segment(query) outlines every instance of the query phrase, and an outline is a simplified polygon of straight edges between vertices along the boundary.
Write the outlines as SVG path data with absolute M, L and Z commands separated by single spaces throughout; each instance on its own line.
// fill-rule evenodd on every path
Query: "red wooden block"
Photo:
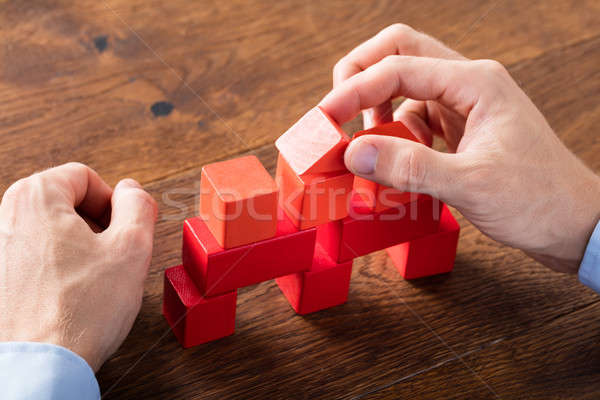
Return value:
M 352 260 L 338 265 L 320 246 L 316 246 L 313 264 L 310 270 L 277 278 L 276 282 L 297 314 L 303 315 L 321 310 L 345 303 L 347 299 L 352 269 Z
M 202 169 L 200 205 L 201 216 L 219 244 L 226 249 L 247 244 L 273 237 L 276 232 L 277 218 L 278 189 L 275 182 L 260 162 L 254 155 L 206 165 Z
M 348 208 L 354 176 L 350 172 L 319 174 L 311 174 L 299 176 L 293 171 L 281 153 L 278 158 L 276 177 L 276 181 L 280 189 L 280 205 L 295 225 L 301 229 L 306 229 L 332 221 L 342 219 L 348 215 Z
M 353 185 L 354 191 L 361 194 L 370 212 L 379 212 L 405 204 L 414 200 L 414 195 L 408 192 L 403 192 L 393 188 L 378 184 L 378 183 L 356 176 Z M 361 136 L 370 134 L 379 135 L 392 136 L 414 141 L 420 142 L 408 129 L 405 125 L 398 121 L 377 126 L 360 132 L 353 134 L 353 140 Z
M 238 288 L 254 284 L 285 275 L 310 269 L 314 251 L 316 228 L 299 231 L 280 208 L 276 237 L 231 249 L 223 249 L 217 242 L 200 217 L 188 219 L 184 222 L 182 259 L 185 268 L 203 294 L 210 296 L 228 292 Z
M 292 170 L 298 175 L 321 173 L 327 173 L 346 170 L 344 162 L 344 152 L 350 140 L 348 136 L 335 121 L 330 118 L 321 108 L 315 107 L 308 112 L 287 131 L 275 141 L 275 145 L 288 162 Z
M 202 296 L 186 272 L 183 265 L 168 268 L 165 272 L 163 303 L 163 314 L 182 346 L 186 348 L 221 338 L 230 335 L 234 332 L 236 307 L 237 291 L 233 291 L 219 296 L 207 298 Z
M 445 205 L 442 212 L 439 231 L 433 234 L 388 248 L 387 251 L 394 264 L 402 276 L 406 279 L 412 279 L 449 272 L 453 269 L 460 229 L 460 227 L 448 208 Z
M 350 215 L 341 221 L 336 221 L 317 227 L 317 243 L 334 259 L 338 262 L 344 262 L 382 249 L 436 232 L 438 228 L 441 209 L 441 203 L 430 196 L 420 194 L 415 201 L 378 213 L 364 214 L 365 205 L 360 196 L 354 196 Z
M 394 188 L 379 184 L 368 180 L 358 176 L 354 176 L 353 190 L 357 193 L 359 193 L 364 200 L 369 212 L 379 212 L 405 204 L 415 200 L 416 195 L 413 193 L 400 191 Z

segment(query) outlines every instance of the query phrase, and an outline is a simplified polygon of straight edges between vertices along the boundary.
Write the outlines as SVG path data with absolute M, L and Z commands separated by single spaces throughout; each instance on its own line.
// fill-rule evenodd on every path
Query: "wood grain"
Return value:
M 111 185 L 127 175 L 141 180 L 160 205 L 153 260 L 140 315 L 127 341 L 97 375 L 106 398 L 278 399 L 494 398 L 597 398 L 600 394 L 600 377 L 597 328 L 600 311 L 597 297 L 571 277 L 552 273 L 521 254 L 487 239 L 460 217 L 463 228 L 455 270 L 451 274 L 409 282 L 402 281 L 382 252 L 356 259 L 348 304 L 305 317 L 296 316 L 272 281 L 239 290 L 236 335 L 193 349 L 181 350 L 160 314 L 163 269 L 180 261 L 182 219 L 194 215 L 201 165 L 241 154 L 255 153 L 273 174 L 275 162 L 274 139 L 317 102 L 331 86 L 331 66 L 351 48 L 393 22 L 404 22 L 435 36 L 473 58 L 498 58 L 538 105 L 566 145 L 596 171 L 600 171 L 600 144 L 596 133 L 600 120 L 600 3 L 593 0 L 572 0 L 524 3 L 516 0 L 304 2 L 296 1 L 243 1 L 209 2 L 117 0 L 106 1 L 0 0 L 0 58 L 0 161 L 0 190 L 4 190 L 15 180 L 34 171 L 75 159 L 96 168 Z M 361 121 L 353 121 L 347 129 L 357 130 Z

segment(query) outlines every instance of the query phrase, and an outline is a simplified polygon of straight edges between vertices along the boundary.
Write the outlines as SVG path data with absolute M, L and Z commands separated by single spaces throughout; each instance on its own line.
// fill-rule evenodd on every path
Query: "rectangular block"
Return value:
M 186 348 L 218 339 L 233 334 L 235 327 L 235 321 L 237 290 L 214 297 L 206 298 L 201 295 L 182 265 L 166 269 L 164 277 L 163 314 L 182 346 Z
M 277 278 L 276 281 L 279 287 L 296 313 L 302 315 L 318 311 L 342 304 L 347 301 L 352 268 L 352 260 L 338 265 L 320 246 L 316 246 L 313 264 L 310 270 Z
M 450 272 L 453 269 L 460 230 L 460 226 L 453 216 L 448 207 L 444 206 L 442 211 L 440 225 L 437 232 L 417 239 L 388 248 L 387 252 L 396 267 L 402 276 L 406 279 L 413 279 Z
M 356 193 L 360 194 L 364 201 L 369 213 L 372 212 L 378 213 L 391 208 L 395 208 L 401 205 L 406 204 L 416 199 L 417 195 L 413 193 L 400 191 L 391 187 L 385 186 L 358 176 L 354 176 L 353 189 Z
M 341 171 L 346 171 L 343 158 L 345 149 L 349 143 L 350 139 L 337 123 L 330 118 L 321 108 L 315 107 L 308 112 L 286 132 L 276 140 L 275 144 L 280 153 L 285 157 L 293 171 L 300 176 L 307 174 L 326 173 Z
M 311 267 L 314 250 L 316 232 L 315 228 L 299 231 L 280 208 L 279 211 L 276 237 L 258 242 L 230 249 L 225 249 L 218 244 L 202 219 L 198 217 L 189 219 L 184 222 L 182 259 L 185 268 L 203 294 L 210 296 L 228 292 L 243 287 L 297 272 L 307 270 Z
M 356 176 L 354 180 L 353 188 L 355 192 L 361 195 L 369 212 L 374 212 L 378 213 L 390 208 L 394 208 L 412 201 L 416 198 L 414 195 L 408 192 L 403 192 L 393 188 L 378 184 L 378 183 Z M 353 139 L 369 134 L 378 135 L 392 136 L 414 141 L 420 142 L 408 129 L 405 125 L 398 121 L 384 124 L 365 130 L 357 132 L 353 135 Z
M 277 218 L 278 189 L 275 182 L 260 162 L 255 156 L 248 156 L 207 165 L 202 168 L 201 179 L 200 212 L 208 227 L 220 245 L 224 248 L 231 248 L 273 237 L 276 232 Z
M 317 243 L 334 259 L 338 262 L 344 262 L 382 249 L 436 232 L 438 228 L 442 205 L 438 200 L 426 195 L 418 195 L 416 200 L 398 207 L 377 213 L 365 214 L 364 210 L 365 206 L 360 196 L 354 196 L 350 215 L 342 220 L 329 223 L 318 227 L 317 232 Z M 361 210 L 358 214 L 355 209 Z
M 276 180 L 280 190 L 280 205 L 298 229 L 306 229 L 332 221 L 341 219 L 347 216 L 354 176 L 348 172 L 337 173 L 297 175 L 289 165 L 281 153 L 278 158 Z

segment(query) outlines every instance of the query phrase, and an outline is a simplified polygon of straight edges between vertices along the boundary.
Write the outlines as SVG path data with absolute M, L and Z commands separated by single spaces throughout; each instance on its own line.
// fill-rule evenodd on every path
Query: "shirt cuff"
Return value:
M 93 371 L 84 359 L 67 349 L 53 344 L 30 342 L 5 342 L 0 344 L 0 390 L 2 394 L 2 399 L 13 400 L 29 399 L 38 400 L 51 400 L 58 399 L 65 400 L 78 399 L 85 400 L 100 400 L 100 390 Z
M 587 245 L 586 249 L 578 274 L 580 282 L 594 290 L 596 292 L 600 294 L 600 222 L 598 222 Z

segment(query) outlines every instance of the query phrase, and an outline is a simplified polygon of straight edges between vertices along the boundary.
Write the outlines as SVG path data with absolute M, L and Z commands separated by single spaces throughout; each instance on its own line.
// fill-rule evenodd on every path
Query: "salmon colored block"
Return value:
M 300 229 L 307 229 L 335 220 L 342 219 L 348 215 L 349 200 L 352 193 L 352 187 L 354 176 L 348 172 L 323 174 L 313 174 L 298 176 L 289 165 L 281 153 L 278 159 L 276 175 L 276 181 L 280 189 L 280 204 L 295 225 Z
M 308 112 L 281 136 L 276 140 L 275 144 L 280 153 L 284 156 L 292 170 L 298 175 L 321 173 L 328 173 L 347 170 L 344 164 L 344 152 L 350 140 L 349 136 L 342 130 L 340 126 L 319 107 L 315 107 Z
M 219 296 L 207 298 L 202 296 L 182 265 L 166 269 L 164 277 L 163 314 L 183 348 L 187 348 L 211 341 L 230 335 L 234 332 L 236 307 L 237 291 L 233 291 Z
M 271 176 L 255 156 L 249 156 L 206 165 L 202 168 L 201 181 L 200 212 L 208 227 L 220 245 L 224 248 L 231 248 L 270 238 L 275 235 L 277 223 L 278 188 Z
M 393 188 L 378 184 L 378 183 L 356 176 L 353 185 L 354 191 L 361 194 L 370 212 L 379 212 L 402 205 L 414 200 L 415 196 L 408 192 L 403 192 Z M 369 134 L 378 135 L 392 136 L 414 141 L 421 142 L 400 122 L 398 121 L 380 125 L 366 130 L 360 131 L 354 134 L 353 139 Z
M 317 243 L 335 260 L 340 263 L 411 240 L 437 232 L 440 220 L 441 203 L 430 196 L 419 194 L 416 200 L 396 208 L 389 209 L 379 213 L 364 214 L 365 205 L 360 196 L 355 195 L 352 201 L 350 215 L 342 220 L 329 223 L 318 227 L 317 232 Z M 361 212 L 354 212 L 357 208 Z
M 312 268 L 308 271 L 289 275 L 277 278 L 276 281 L 279 287 L 296 313 L 302 315 L 318 311 L 345 303 L 347 301 L 352 268 L 352 260 L 338 265 L 320 246 L 316 246 Z
M 242 287 L 273 279 L 277 277 L 310 269 L 314 252 L 316 229 L 298 230 L 280 208 L 276 235 L 272 238 L 230 249 L 225 249 L 219 245 L 202 219 L 197 217 L 188 219 L 184 222 L 182 259 L 184 266 L 202 294 L 210 296 L 228 292 Z
M 414 279 L 449 272 L 453 270 L 460 230 L 460 226 L 453 216 L 448 208 L 445 205 L 442 214 L 438 232 L 433 234 L 388 248 L 387 252 L 396 267 L 402 276 L 406 279 Z

